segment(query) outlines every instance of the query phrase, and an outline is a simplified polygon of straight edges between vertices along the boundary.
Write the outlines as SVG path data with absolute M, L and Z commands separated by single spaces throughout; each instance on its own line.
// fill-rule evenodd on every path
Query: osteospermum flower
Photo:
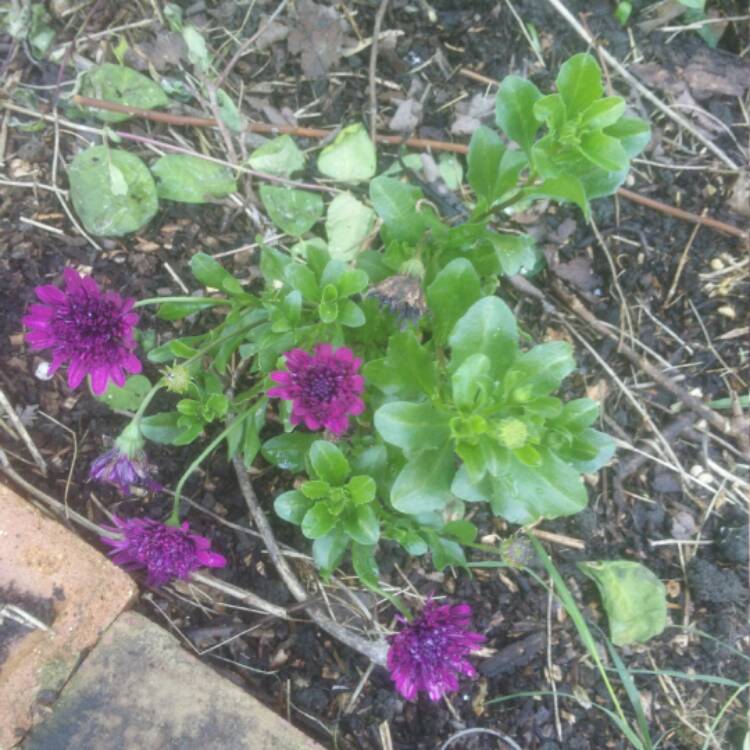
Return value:
M 210 549 L 211 541 L 205 537 L 191 533 L 187 521 L 178 527 L 168 526 L 159 521 L 138 518 L 126 519 L 114 517 L 115 527 L 106 527 L 109 531 L 121 534 L 120 538 L 102 536 L 102 541 L 114 548 L 111 552 L 114 562 L 128 570 L 143 569 L 147 571 L 147 585 L 161 586 L 176 578 L 188 579 L 191 572 L 201 567 L 222 568 L 228 563 L 224 557 Z
M 71 389 L 77 388 L 86 375 L 90 375 L 92 391 L 99 396 L 104 392 L 110 379 L 121 387 L 125 382 L 125 372 L 136 373 L 141 372 L 141 363 L 133 353 L 136 346 L 133 334 L 139 316 L 132 312 L 134 300 L 124 299 L 114 291 L 101 292 L 93 278 L 79 275 L 74 269 L 66 268 L 64 272 L 65 290 L 48 284 L 35 288 L 36 295 L 43 304 L 32 304 L 22 322 L 30 329 L 25 338 L 34 350 L 52 349 L 51 374 L 64 364 L 69 363 L 67 381 Z
M 458 690 L 458 674 L 476 677 L 476 670 L 465 657 L 486 640 L 483 635 L 469 630 L 471 619 L 471 608 L 468 604 L 440 605 L 429 599 L 420 615 L 410 621 L 398 616 L 402 626 L 399 632 L 389 637 L 390 645 L 387 657 L 387 664 L 398 692 L 412 702 L 420 691 L 426 692 L 432 701 L 438 701 L 444 694 Z
M 364 379 L 357 372 L 361 365 L 361 359 L 355 357 L 350 349 L 344 347 L 334 350 L 330 344 L 317 344 L 313 355 L 296 348 L 284 356 L 288 370 L 271 372 L 270 378 L 279 385 L 267 391 L 269 396 L 292 401 L 291 423 L 296 425 L 303 422 L 311 430 L 327 429 L 335 435 L 341 435 L 348 427 L 348 416 L 362 414 L 365 405 L 359 395 L 364 388 Z

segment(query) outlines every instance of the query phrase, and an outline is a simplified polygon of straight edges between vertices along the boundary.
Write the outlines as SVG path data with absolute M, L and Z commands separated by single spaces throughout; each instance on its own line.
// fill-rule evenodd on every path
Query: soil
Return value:
M 386 670 L 374 668 L 352 710 L 346 708 L 369 663 L 304 620 L 272 621 L 222 605 L 202 608 L 168 590 L 152 591 L 140 610 L 164 625 L 166 617 L 202 650 L 260 623 L 261 627 L 211 652 L 208 662 L 285 715 L 328 748 L 382 748 L 386 730 L 397 750 L 433 750 L 464 727 L 500 730 L 528 750 L 624 748 L 628 741 L 593 703 L 609 706 L 609 698 L 568 617 L 529 576 L 517 570 L 434 573 L 428 560 L 410 559 L 396 549 L 383 556 L 382 578 L 402 586 L 402 573 L 423 595 L 434 591 L 473 605 L 475 626 L 487 636 L 488 655 L 477 660 L 480 675 L 443 703 L 406 703 L 395 693 Z M 623 474 L 634 455 L 626 451 L 589 483 L 591 507 L 576 516 L 544 524 L 544 529 L 586 541 L 585 552 L 553 545 L 548 548 L 591 623 L 607 626 L 593 584 L 575 567 L 579 560 L 624 558 L 643 561 L 668 585 L 672 626 L 645 646 L 623 649 L 623 658 L 635 674 L 652 736 L 666 750 L 685 750 L 703 746 L 693 727 L 707 728 L 734 692 L 726 685 L 657 676 L 656 669 L 747 681 L 747 662 L 734 650 L 747 648 L 747 510 L 727 495 L 727 480 L 711 466 L 747 477 L 747 462 L 733 445 L 690 418 L 670 444 L 683 469 L 703 485 L 650 460 Z M 125 421 L 82 391 L 70 392 L 61 376 L 45 382 L 34 375 L 43 358 L 29 352 L 23 343 L 21 319 L 37 285 L 56 281 L 67 264 L 93 273 L 101 285 L 137 298 L 179 292 L 174 276 L 189 284 L 189 260 L 197 252 L 217 254 L 254 241 L 258 228 L 231 203 L 188 207 L 166 202 L 145 230 L 120 240 L 100 240 L 100 252 L 78 233 L 51 191 L 3 185 L 0 206 L 0 386 L 21 415 L 51 468 L 46 480 L 4 431 L 0 441 L 18 471 L 93 520 L 104 521 L 98 503 L 117 513 L 163 518 L 171 501 L 166 496 L 123 498 L 87 482 L 88 466 L 120 431 Z M 533 232 L 555 270 L 545 270 L 532 281 L 548 295 L 561 280 L 602 320 L 627 331 L 679 372 L 681 385 L 709 401 L 748 391 L 747 321 L 750 317 L 750 282 L 746 250 L 739 241 L 618 199 L 602 199 L 593 204 L 595 224 L 609 252 L 575 210 L 564 208 L 529 217 L 525 230 Z M 498 80 L 511 72 L 530 75 L 541 88 L 549 87 L 561 62 L 586 46 L 549 4 L 536 0 L 514 1 L 515 11 L 536 31 L 547 68 L 542 70 L 509 9 L 511 3 L 435 1 L 436 22 L 431 22 L 421 4 L 392 0 L 382 28 L 403 30 L 394 48 L 379 53 L 378 75 L 401 89 L 379 88 L 381 130 L 416 78 L 431 87 L 417 135 L 449 141 L 459 102 L 486 90 L 456 72 L 462 66 Z M 366 118 L 368 50 L 336 61 L 330 72 L 348 75 L 310 80 L 282 41 L 240 59 L 233 76 L 248 86 L 247 113 L 260 120 L 305 108 L 313 115 L 299 123 L 328 128 Z M 282 606 L 293 603 L 256 537 L 248 532 L 247 510 L 226 457 L 218 452 L 186 485 L 192 527 L 211 536 L 231 563 L 219 576 Z M 671 165 L 635 164 L 630 188 L 666 203 L 741 226 L 748 222 L 727 207 L 733 180 L 724 167 L 643 100 L 630 97 L 630 104 L 653 122 L 655 137 L 644 159 Z M 604 429 L 652 454 L 653 431 L 601 363 L 609 366 L 663 431 L 684 413 L 676 399 L 618 355 L 615 344 L 571 319 L 598 356 L 574 340 L 580 370 L 567 382 L 568 396 L 591 395 L 604 401 Z M 566 3 L 620 61 L 630 56 L 674 71 L 697 54 L 717 55 L 725 64 L 744 64 L 750 39 L 748 24 L 736 23 L 715 52 L 690 31 L 670 37 L 663 32 L 619 27 L 610 2 Z M 7 120 L 2 179 L 53 184 L 54 128 L 15 114 Z M 42 112 L 50 109 L 60 65 L 30 60 L 29 51 L 0 36 L 5 73 L 4 96 Z M 701 96 L 701 105 L 724 124 L 714 141 L 738 163 L 747 164 L 747 91 L 744 114 L 737 96 Z M 60 41 L 69 41 L 84 22 L 87 34 L 140 20 L 128 4 L 95 3 L 86 21 L 82 10 L 54 23 Z M 569 336 L 541 305 L 504 284 L 500 290 L 536 340 Z M 243 23 L 247 6 L 227 3 L 193 3 L 193 23 L 236 29 Z M 197 449 L 155 449 L 162 484 L 172 487 Z M 742 699 L 732 702 L 716 735 L 721 748 L 732 748 L 747 729 Z M 253 480 L 266 508 L 288 480 L 263 465 Z M 228 267 L 243 281 L 256 277 L 255 253 L 243 252 L 227 257 Z M 146 312 L 141 328 L 161 340 L 196 324 L 158 322 Z M 370 36 L 375 10 L 371 3 L 348 2 L 362 36 Z M 482 535 L 507 535 L 512 529 L 481 510 L 473 518 Z M 85 136 L 62 128 L 59 157 L 68 164 Z M 476 733 L 451 743 L 451 748 L 498 748 L 499 739 Z M 307 552 L 307 543 L 291 526 L 273 518 L 278 539 Z M 165 126 L 133 120 L 119 127 L 169 140 Z M 156 25 L 127 32 L 131 47 L 155 41 Z M 549 689 L 551 675 L 561 697 L 522 696 L 490 705 L 493 698 Z M 276 5 L 259 3 L 242 34 L 247 37 Z M 81 49 L 90 60 L 98 50 L 114 60 L 106 43 Z M 725 15 L 741 15 L 742 3 L 722 2 Z M 394 148 L 378 154 L 381 169 L 397 156 Z M 386 624 L 393 613 L 383 606 L 377 617 Z M 244 194 L 252 202 L 253 186 L 247 181 Z M 629 93 L 624 83 L 613 81 L 619 93 Z

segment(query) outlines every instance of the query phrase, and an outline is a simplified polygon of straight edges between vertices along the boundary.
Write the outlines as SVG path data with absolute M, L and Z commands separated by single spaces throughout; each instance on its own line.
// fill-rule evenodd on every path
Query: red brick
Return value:
M 83 653 L 92 648 L 113 620 L 135 597 L 137 588 L 131 579 L 94 548 L 56 521 L 44 515 L 10 489 L 0 483 L 0 608 L 5 604 L 16 605 L 48 626 L 48 630 L 21 625 L 6 617 L 0 625 L 0 748 L 6 750 L 14 745 L 44 713 L 43 706 L 53 700 L 77 665 Z

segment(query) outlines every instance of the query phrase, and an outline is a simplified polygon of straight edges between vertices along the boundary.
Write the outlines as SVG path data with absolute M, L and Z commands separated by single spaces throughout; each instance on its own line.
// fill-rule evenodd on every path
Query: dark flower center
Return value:
M 94 357 L 104 356 L 119 344 L 122 334 L 122 323 L 119 309 L 114 302 L 98 297 L 87 295 L 77 295 L 65 305 L 59 307 L 52 324 L 55 335 L 67 345 L 73 347 L 79 354 Z
M 185 575 L 194 567 L 195 551 L 195 546 L 189 538 L 183 534 L 164 528 L 153 528 L 147 530 L 137 539 L 133 540 L 134 553 L 153 574 L 170 578 L 174 576 L 181 577 Z
M 342 376 L 334 368 L 327 364 L 312 367 L 304 373 L 301 384 L 308 399 L 319 402 L 328 403 L 340 393 Z

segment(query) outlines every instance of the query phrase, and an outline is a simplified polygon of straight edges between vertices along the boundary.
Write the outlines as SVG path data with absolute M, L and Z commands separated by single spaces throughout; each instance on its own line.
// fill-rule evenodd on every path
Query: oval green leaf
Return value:
M 68 174 L 73 204 L 87 231 L 97 235 L 118 237 L 136 231 L 146 225 L 156 213 L 158 206 L 157 192 L 153 179 L 146 166 L 139 158 L 128 152 L 103 146 L 93 146 L 78 154 L 70 165 Z
M 174 154 L 160 157 L 150 169 L 157 179 L 158 194 L 160 198 L 186 203 L 199 204 L 225 197 L 237 190 L 237 183 L 231 170 L 224 166 L 195 156 Z

